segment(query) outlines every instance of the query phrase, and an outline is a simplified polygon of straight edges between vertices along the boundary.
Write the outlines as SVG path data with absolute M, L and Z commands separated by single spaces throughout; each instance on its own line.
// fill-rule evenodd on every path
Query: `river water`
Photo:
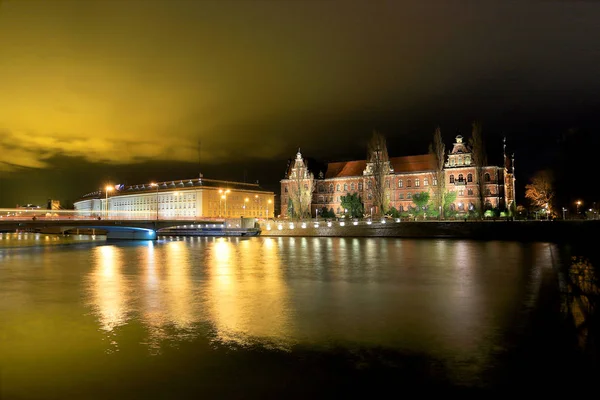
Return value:
M 555 299 L 557 250 L 554 244 L 456 240 L 419 240 L 384 238 L 164 238 L 155 242 L 108 242 L 85 236 L 71 237 L 5 234 L 0 236 L 0 399 L 133 398 L 182 398 L 186 395 L 214 398 L 322 397 L 364 390 L 401 390 L 411 387 L 424 391 L 455 389 L 480 390 L 517 387 L 522 385 L 552 387 L 552 378 L 560 374 L 555 358 L 564 352 L 556 334 L 557 309 Z

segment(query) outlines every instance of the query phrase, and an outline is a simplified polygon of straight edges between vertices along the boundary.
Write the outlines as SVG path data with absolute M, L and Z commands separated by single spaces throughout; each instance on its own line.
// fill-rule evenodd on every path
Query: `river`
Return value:
M 164 238 L 158 241 L 110 242 L 87 236 L 67 237 L 46 235 L 4 234 L 0 236 L 0 399 L 129 398 L 180 398 L 190 395 L 213 398 L 304 398 L 389 390 L 487 390 L 541 385 L 550 390 L 566 368 L 567 346 L 560 341 L 555 265 L 559 251 L 554 244 L 489 241 L 375 238 Z

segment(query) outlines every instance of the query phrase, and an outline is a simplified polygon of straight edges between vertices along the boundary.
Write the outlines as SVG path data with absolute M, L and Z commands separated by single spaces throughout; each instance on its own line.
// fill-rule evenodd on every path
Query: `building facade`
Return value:
M 311 215 L 315 217 L 322 208 L 332 209 L 338 215 L 343 215 L 344 211 L 341 205 L 341 197 L 355 192 L 362 198 L 366 214 L 373 215 L 378 213 L 373 197 L 373 176 L 371 163 L 365 160 L 329 163 L 320 171 L 313 171 L 315 188 L 312 194 Z M 429 192 L 432 197 L 438 187 L 435 158 L 432 154 L 399 157 L 390 157 L 386 168 L 387 172 L 384 182 L 388 207 L 394 207 L 401 212 L 408 211 L 415 206 L 411 198 L 415 193 Z M 471 151 L 460 134 L 446 158 L 443 174 L 446 191 L 457 192 L 456 201 L 450 205 L 450 209 L 462 213 L 476 209 L 479 199 L 479 187 L 476 168 L 473 164 Z M 514 159 L 509 162 L 505 154 L 503 167 L 493 166 L 482 167 L 484 209 L 498 208 L 502 209 L 512 207 L 515 198 L 514 189 Z M 306 185 L 308 178 L 306 172 L 312 168 L 298 151 L 294 160 L 290 163 L 285 177 L 281 182 L 281 212 L 283 217 L 288 216 L 290 198 L 299 184 Z M 298 174 L 304 175 L 304 180 L 298 181 Z
M 135 219 L 187 219 L 210 218 L 235 218 L 242 217 L 263 219 L 273 217 L 274 193 L 264 190 L 257 184 L 235 182 L 198 178 L 128 186 L 118 185 L 87 194 L 73 204 L 80 215 L 99 217 L 108 216 L 112 218 Z

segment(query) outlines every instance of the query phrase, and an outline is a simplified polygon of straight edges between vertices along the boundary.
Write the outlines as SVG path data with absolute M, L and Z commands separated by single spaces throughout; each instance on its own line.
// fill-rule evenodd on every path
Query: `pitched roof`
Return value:
M 359 160 L 355 161 L 340 162 L 328 163 L 327 170 L 325 177 L 326 179 L 331 178 L 341 177 L 345 177 L 362 176 L 364 170 L 366 166 L 366 160 Z
M 435 170 L 435 159 L 433 155 L 429 154 L 423 154 L 425 155 L 420 155 L 397 157 L 391 157 L 390 160 L 395 173 L 411 173 Z M 366 167 L 366 160 L 356 160 L 358 161 L 337 162 L 329 163 L 327 169 L 325 176 L 326 179 L 335 178 L 361 176 Z
M 436 166 L 434 154 L 425 154 L 423 155 L 419 155 L 399 157 L 395 157 L 389 158 L 395 173 L 407 173 L 428 171 L 435 170 Z

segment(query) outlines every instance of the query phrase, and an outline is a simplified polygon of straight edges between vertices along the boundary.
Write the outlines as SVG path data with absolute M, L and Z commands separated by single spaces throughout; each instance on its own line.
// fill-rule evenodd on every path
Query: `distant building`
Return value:
M 47 206 L 47 210 L 59 210 L 61 209 L 60 202 L 61 201 L 57 200 L 48 199 Z
M 41 207 L 37 205 L 32 204 L 28 204 L 22 205 L 17 204 L 16 207 L 17 209 L 28 210 L 37 210 L 41 209 Z
M 264 218 L 273 217 L 274 193 L 263 189 L 257 184 L 216 180 L 201 178 L 167 181 L 154 184 L 143 184 L 127 186 L 117 184 L 112 191 L 99 190 L 85 195 L 74 203 L 75 210 L 80 211 L 83 215 L 102 216 L 108 211 L 111 217 L 120 216 L 124 218 L 164 219 L 173 218 L 191 219 L 202 218 L 237 218 L 242 216 L 247 217 Z
M 288 166 L 285 179 L 281 180 L 281 216 L 287 216 L 291 189 L 291 185 L 297 184 L 292 178 L 307 169 L 313 172 L 316 186 L 312 196 L 311 212 L 313 216 L 324 207 L 341 216 L 344 212 L 341 206 L 341 197 L 353 193 L 359 194 L 364 202 L 365 212 L 374 214 L 378 212 L 374 204 L 371 190 L 373 179 L 370 166 L 367 160 L 328 163 L 322 171 L 312 170 L 299 151 L 294 159 Z M 389 196 L 388 201 L 389 207 L 394 207 L 400 211 L 407 211 L 416 205 L 412 202 L 412 195 L 421 192 L 432 192 L 437 189 L 438 184 L 435 172 L 435 160 L 432 154 L 419 155 L 389 158 L 389 173 L 385 181 Z M 457 191 L 456 201 L 449 208 L 462 213 L 475 209 L 479 200 L 475 166 L 472 162 L 471 150 L 463 141 L 463 137 L 458 135 L 451 152 L 447 156 L 444 171 L 446 191 Z M 504 166 L 485 166 L 483 170 L 484 182 L 484 209 L 510 207 L 515 200 L 514 185 L 514 163 L 504 155 Z

